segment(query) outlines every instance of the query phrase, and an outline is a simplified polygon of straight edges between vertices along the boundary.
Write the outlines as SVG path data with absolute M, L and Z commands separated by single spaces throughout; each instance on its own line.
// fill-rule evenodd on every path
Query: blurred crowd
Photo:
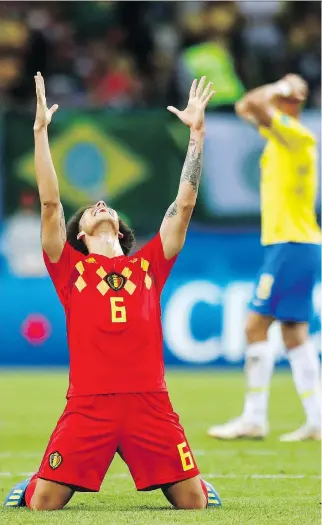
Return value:
M 299 1 L 225 1 L 209 2 L 197 1 L 182 2 L 164 1 L 145 2 L 127 1 L 123 2 L 95 1 L 73 2 L 0 2 L 0 105 L 29 106 L 34 96 L 33 74 L 39 69 L 45 77 L 49 97 L 59 104 L 68 106 L 83 105 L 120 108 L 155 106 L 167 104 L 180 104 L 186 95 L 192 77 L 205 73 L 215 82 L 217 94 L 214 104 L 220 106 L 231 106 L 244 90 L 276 80 L 287 72 L 299 73 L 310 83 L 309 107 L 320 107 L 321 70 L 320 66 L 321 2 Z

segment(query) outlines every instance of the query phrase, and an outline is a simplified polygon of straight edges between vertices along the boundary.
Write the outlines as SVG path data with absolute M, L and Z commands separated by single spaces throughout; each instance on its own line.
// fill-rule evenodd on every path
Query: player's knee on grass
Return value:
M 304 344 L 308 338 L 308 323 L 304 323 L 284 322 L 281 326 L 282 336 L 285 347 L 290 351 L 294 348 Z
M 202 489 L 199 477 L 198 476 L 193 478 L 163 487 L 163 492 L 168 500 L 176 509 L 189 510 L 205 509 L 207 505 L 207 499 Z
M 34 494 L 33 495 L 30 502 L 29 508 L 36 511 L 47 510 L 61 510 L 68 502 L 71 498 L 74 491 L 70 487 L 53 482 L 41 479 L 38 479 Z
M 246 324 L 245 331 L 247 342 L 249 344 L 260 342 L 267 340 L 269 328 L 273 321 L 273 318 L 259 314 L 254 312 L 249 312 Z

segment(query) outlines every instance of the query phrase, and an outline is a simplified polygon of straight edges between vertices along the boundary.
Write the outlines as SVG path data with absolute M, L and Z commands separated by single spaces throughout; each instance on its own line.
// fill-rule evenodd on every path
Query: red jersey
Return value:
M 60 260 L 55 263 L 50 262 L 48 257 L 44 252 L 44 260 L 60 300 L 65 309 L 70 360 L 70 381 L 67 397 L 75 396 L 114 393 L 152 392 L 167 390 L 164 375 L 163 350 L 160 299 L 162 289 L 176 259 L 167 260 L 164 255 L 160 235 L 158 234 L 134 255 L 110 258 L 96 254 L 84 255 L 74 249 L 66 241 Z

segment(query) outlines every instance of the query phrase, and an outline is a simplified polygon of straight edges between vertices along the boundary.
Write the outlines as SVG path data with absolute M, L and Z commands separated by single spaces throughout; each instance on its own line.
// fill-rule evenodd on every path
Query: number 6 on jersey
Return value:
M 125 302 L 123 297 L 110 297 L 111 311 L 111 318 L 113 323 L 122 323 L 127 321 L 126 316 L 126 310 L 125 306 L 120 306 L 120 302 L 121 303 Z

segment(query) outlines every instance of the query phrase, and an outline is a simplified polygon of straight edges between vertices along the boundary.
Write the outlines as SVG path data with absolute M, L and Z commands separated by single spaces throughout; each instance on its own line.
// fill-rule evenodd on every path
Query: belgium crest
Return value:
M 58 468 L 61 464 L 63 459 L 61 455 L 58 451 L 57 451 L 49 455 L 49 463 L 50 467 L 54 470 Z
M 106 281 L 110 288 L 111 288 L 115 291 L 119 291 L 120 290 L 124 287 L 125 283 L 125 277 L 117 273 L 109 273 L 105 278 Z

